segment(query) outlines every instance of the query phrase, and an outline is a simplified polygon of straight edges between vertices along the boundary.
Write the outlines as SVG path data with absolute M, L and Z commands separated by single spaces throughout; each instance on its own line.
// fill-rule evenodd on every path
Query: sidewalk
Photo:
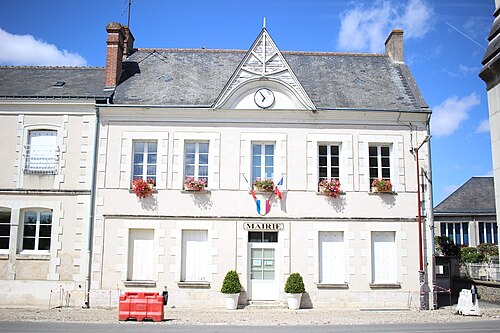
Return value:
M 161 323 L 154 323 L 160 325 L 244 325 L 261 326 L 284 325 L 347 325 L 370 324 L 409 323 L 451 322 L 500 319 L 500 306 L 496 304 L 480 304 L 482 317 L 456 315 L 452 313 L 453 308 L 449 307 L 430 311 L 404 310 L 372 310 L 368 311 L 358 310 L 328 309 L 303 309 L 295 311 L 286 309 L 265 309 L 245 308 L 231 311 L 223 308 L 177 308 L 165 307 L 165 321 Z M 24 321 L 110 323 L 120 323 L 129 324 L 134 322 L 117 322 L 117 308 L 92 308 L 88 309 L 76 308 L 57 308 L 53 309 L 41 308 L 24 308 L 20 309 L 0 308 L 0 321 Z

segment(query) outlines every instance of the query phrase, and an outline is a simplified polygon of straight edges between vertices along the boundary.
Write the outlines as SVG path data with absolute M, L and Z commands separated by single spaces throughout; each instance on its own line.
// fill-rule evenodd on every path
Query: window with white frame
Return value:
M 397 283 L 397 262 L 395 238 L 395 232 L 390 231 L 371 232 L 372 240 L 372 283 Z
M 153 281 L 154 261 L 154 229 L 129 229 L 128 260 L 127 281 Z
M 498 227 L 496 223 L 494 222 L 479 222 L 479 237 L 480 243 L 491 243 L 498 244 Z
M 377 179 L 386 179 L 390 180 L 391 177 L 390 154 L 391 147 L 389 145 L 373 144 L 369 144 L 369 168 L 370 184 Z
M 57 131 L 53 130 L 32 130 L 28 132 L 28 143 L 25 147 L 25 151 L 24 156 L 25 160 L 24 173 L 53 174 L 57 173 L 59 158 L 59 148 L 57 145 Z
M 192 177 L 196 180 L 205 179 L 207 186 L 209 182 L 208 172 L 209 156 L 209 142 L 186 142 L 185 145 L 184 170 L 184 178 Z
M 469 225 L 467 222 L 459 223 L 448 223 L 440 222 L 441 236 L 446 236 L 453 240 L 456 245 L 469 245 Z
M 10 209 L 6 209 L 0 208 L 0 250 L 9 250 L 10 232 L 10 227 L 11 211 Z
M 185 282 L 208 281 L 208 263 L 209 259 L 208 248 L 208 234 L 207 230 L 182 230 L 182 260 L 181 281 Z
M 46 252 L 50 251 L 52 226 L 52 211 L 46 210 L 25 210 L 23 214 L 22 243 L 21 251 L 42 251 Z
M 156 185 L 157 161 L 157 141 L 133 141 L 133 179 L 141 179 L 145 180 L 152 179 Z
M 274 143 L 252 143 L 252 182 L 259 178 L 260 179 L 274 179 L 274 159 L 275 147 Z
M 318 147 L 318 172 L 319 178 L 318 183 L 322 181 L 322 180 L 339 179 L 340 175 L 340 146 L 337 144 L 320 144 Z
M 343 232 L 339 231 L 323 231 L 319 233 L 319 282 L 324 284 L 333 283 L 345 283 L 344 262 L 344 249 Z

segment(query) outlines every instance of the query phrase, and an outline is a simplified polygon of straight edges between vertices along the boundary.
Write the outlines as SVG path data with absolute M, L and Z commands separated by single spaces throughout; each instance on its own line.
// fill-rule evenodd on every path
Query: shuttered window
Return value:
M 381 232 L 372 232 L 372 273 L 373 283 L 397 283 L 396 256 L 395 232 L 389 231 L 385 231 Z
M 25 146 L 25 164 L 24 173 L 30 173 L 53 174 L 57 172 L 59 157 L 59 148 L 57 145 L 57 131 L 49 130 L 33 130 L 29 132 L 28 145 Z
M 207 230 L 182 230 L 182 265 L 181 280 L 186 282 L 203 281 L 208 281 L 208 262 L 209 258 L 208 251 L 208 237 Z
M 319 283 L 345 283 L 344 262 L 344 249 L 343 232 L 335 231 L 329 231 L 325 232 L 319 232 L 319 250 L 320 254 L 319 273 Z
M 128 272 L 127 277 L 127 281 L 153 281 L 154 261 L 154 230 L 150 229 L 130 229 L 129 232 Z

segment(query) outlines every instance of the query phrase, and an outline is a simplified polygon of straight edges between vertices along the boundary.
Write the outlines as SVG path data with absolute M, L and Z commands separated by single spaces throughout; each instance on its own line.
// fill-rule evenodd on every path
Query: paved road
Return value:
M 393 332 L 426 333 L 434 332 L 445 333 L 459 333 L 464 332 L 485 333 L 500 332 L 500 319 L 490 321 L 478 321 L 455 323 L 398 324 L 382 325 L 320 326 L 270 326 L 266 327 L 252 326 L 174 326 L 167 323 L 142 323 L 130 322 L 111 324 L 54 323 L 40 322 L 0 322 L 0 332 L 19 333 L 47 333 L 51 332 L 58 333 L 96 333 L 100 332 L 113 333 L 142 333 L 157 332 L 180 333 L 228 333 L 232 332 L 245 333 L 334 333 L 378 333 Z

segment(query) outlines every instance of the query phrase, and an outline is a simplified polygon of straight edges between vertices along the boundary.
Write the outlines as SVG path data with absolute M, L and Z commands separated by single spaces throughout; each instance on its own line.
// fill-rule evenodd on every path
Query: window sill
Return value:
M 194 282 L 178 281 L 177 284 L 179 288 L 183 288 L 202 289 L 211 289 L 210 282 L 206 281 L 198 281 Z
M 181 193 L 194 194 L 209 194 L 212 192 L 208 189 L 206 189 L 202 191 L 191 190 L 187 190 L 183 189 L 182 188 Z
M 9 258 L 9 254 L 7 253 L 0 253 L 0 260 L 4 260 Z
M 155 288 L 156 286 L 156 282 L 154 281 L 141 281 L 135 280 L 137 281 L 123 281 L 125 287 L 138 287 L 151 288 Z
M 327 195 L 320 191 L 318 191 L 317 190 L 316 195 L 323 196 L 327 196 Z M 342 196 L 346 195 L 346 192 L 341 192 L 337 195 Z
M 370 285 L 369 285 L 371 289 L 401 289 L 401 284 L 399 283 L 370 283 Z
M 371 191 L 367 193 L 370 195 L 397 195 L 397 192 L 392 191 L 382 192 L 371 192 Z
M 151 193 L 158 193 L 157 189 L 155 188 L 154 187 Z M 130 188 L 129 191 L 129 193 L 131 193 L 135 194 L 134 190 Z
M 349 289 L 348 283 L 316 283 L 317 288 L 320 289 Z
M 50 260 L 50 254 L 32 254 L 20 253 L 16 255 L 16 260 Z

